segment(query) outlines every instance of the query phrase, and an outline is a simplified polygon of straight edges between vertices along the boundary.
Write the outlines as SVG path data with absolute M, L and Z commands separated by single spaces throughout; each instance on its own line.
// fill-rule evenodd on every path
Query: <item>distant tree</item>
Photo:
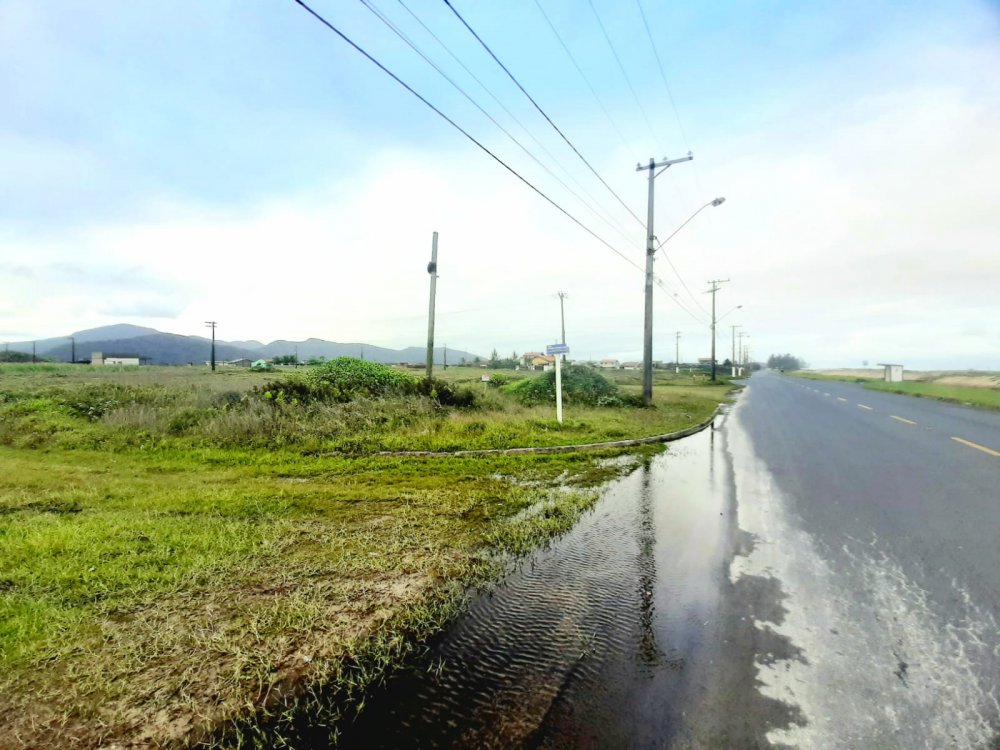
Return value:
M 510 359 L 517 361 L 518 357 L 516 350 L 514 351 L 512 351 Z
M 293 365 L 298 364 L 298 359 L 296 355 L 292 354 L 293 355 L 287 355 L 274 357 L 272 361 L 273 364 L 286 365 Z
M 791 371 L 798 370 L 807 367 L 807 363 L 803 360 L 790 354 L 773 354 L 769 356 L 767 363 L 768 368 Z
M 488 362 L 489 366 L 495 366 L 495 363 L 499 360 L 498 351 L 494 348 L 491 353 L 490 358 Z
M 16 363 L 31 362 L 32 358 L 31 354 L 13 351 L 4 351 L 0 353 L 0 362 Z M 37 356 L 36 359 L 40 359 Z
M 481 363 L 481 359 L 479 356 L 475 356 L 474 360 L 474 364 L 478 365 L 479 364 Z
M 464 366 L 464 364 L 465 366 L 467 361 L 465 357 L 462 357 L 460 360 L 460 364 Z
M 306 364 L 312 366 L 319 365 L 326 361 L 325 356 L 321 356 L 317 357 L 312 357 L 307 360 Z

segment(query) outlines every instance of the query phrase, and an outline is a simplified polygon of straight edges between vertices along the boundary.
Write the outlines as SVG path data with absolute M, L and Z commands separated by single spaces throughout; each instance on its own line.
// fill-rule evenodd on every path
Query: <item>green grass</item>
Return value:
M 916 382 L 888 383 L 881 381 L 869 381 L 864 384 L 867 389 L 883 391 L 958 403 L 982 408 L 995 409 L 1000 409 L 1000 390 L 996 389 Z
M 112 371 L 92 367 L 0 365 L 0 659 L 0 737 L 23 737 L 27 745 L 56 747 L 73 735 L 83 748 L 152 738 L 218 743 L 220 727 L 239 727 L 240 735 L 270 746 L 293 736 L 297 715 L 314 714 L 335 727 L 339 710 L 400 662 L 460 607 L 465 587 L 494 579 L 503 567 L 495 552 L 523 553 L 572 525 L 595 501 L 599 484 L 629 470 L 657 448 L 638 450 L 622 463 L 605 461 L 610 452 L 439 459 L 373 457 L 373 450 L 421 448 L 444 449 L 599 441 L 667 432 L 704 420 L 728 390 L 682 380 L 656 388 L 656 409 L 570 409 L 562 426 L 548 407 L 521 407 L 494 388 L 484 391 L 477 409 L 443 409 L 420 397 L 303 406 L 263 404 L 243 396 L 274 374 L 161 367 Z M 315 696 L 332 693 L 345 699 L 336 706 Z
M 825 373 L 801 372 L 792 373 L 798 377 L 814 380 L 836 381 L 861 383 L 867 389 L 933 399 L 987 409 L 1000 409 L 1000 389 L 993 387 L 980 387 L 907 380 L 901 383 L 887 383 L 880 376 L 864 377 L 837 375 Z

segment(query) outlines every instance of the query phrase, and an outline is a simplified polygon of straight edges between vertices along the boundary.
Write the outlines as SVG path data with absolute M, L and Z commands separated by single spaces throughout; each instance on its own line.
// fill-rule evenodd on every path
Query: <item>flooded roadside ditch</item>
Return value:
M 391 678 L 367 700 L 362 714 L 342 733 L 341 747 L 548 747 L 665 746 L 682 733 L 688 711 L 703 697 L 722 654 L 721 600 L 728 582 L 728 568 L 737 535 L 732 474 L 724 442 L 724 414 L 709 429 L 675 443 L 628 476 L 610 484 L 595 507 L 567 533 L 522 561 L 505 580 L 473 599 L 467 612 L 432 643 L 424 660 Z

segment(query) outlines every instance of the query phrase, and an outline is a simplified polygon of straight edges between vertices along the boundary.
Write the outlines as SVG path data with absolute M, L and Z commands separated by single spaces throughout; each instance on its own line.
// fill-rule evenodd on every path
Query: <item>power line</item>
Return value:
M 446 5 L 527 98 L 536 109 L 597 178 L 642 227 L 646 225 L 604 179 L 535 100 L 526 90 L 518 80 L 500 60 L 485 42 L 466 21 L 449 0 L 442 0 Z
M 651 124 L 645 110 L 614 46 L 599 14 L 592 0 L 587 1 L 600 27 L 605 39 L 632 94 L 653 139 L 655 144 L 657 140 Z
M 532 183 L 510 166 L 483 144 L 405 82 L 340 30 L 302 0 L 293 0 L 317 20 L 347 43 L 438 115 L 508 171 L 577 225 L 621 258 L 641 271 L 641 267 L 593 231 Z
M 541 161 L 487 111 L 469 94 L 424 52 L 380 10 L 369 0 L 359 1 L 398 37 L 405 43 L 499 129 L 530 158 L 544 170 L 596 217 L 614 231 L 618 232 L 627 241 L 631 240 L 621 228 L 615 226 L 603 216 L 590 204 L 570 187 L 545 164 Z
M 656 60 L 660 75 L 677 122 L 680 133 L 684 141 L 684 147 L 691 151 L 686 133 L 683 126 L 665 73 L 664 68 L 642 5 L 641 0 L 636 0 L 639 11 L 652 49 Z
M 562 163 L 535 135 L 496 95 L 451 49 L 445 42 L 441 40 L 403 0 L 397 0 L 406 11 L 462 69 L 466 72 L 521 129 L 535 144 L 586 196 L 599 205 L 601 204 L 590 191 L 586 189 Z M 618 221 L 609 211 L 608 215 L 617 226 L 619 233 L 624 233 L 624 229 Z
M 584 72 L 574 56 L 541 5 L 539 0 L 534 0 L 535 4 L 551 30 L 592 94 L 620 139 L 623 145 L 626 149 L 630 148 L 624 136 L 596 91 L 596 90 Z

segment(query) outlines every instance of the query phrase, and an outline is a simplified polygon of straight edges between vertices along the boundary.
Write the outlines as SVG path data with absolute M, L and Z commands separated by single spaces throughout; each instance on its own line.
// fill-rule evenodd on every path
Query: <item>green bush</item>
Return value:
M 359 397 L 378 397 L 390 395 L 401 395 L 415 392 L 418 380 L 409 375 L 379 363 L 347 357 L 340 357 L 324 363 L 307 372 L 305 377 L 308 385 L 326 397 L 341 401 L 349 401 Z
M 362 399 L 375 399 L 411 396 L 425 396 L 433 400 L 437 405 L 464 408 L 476 405 L 476 395 L 471 389 L 458 387 L 441 379 L 419 379 L 379 363 L 346 357 L 342 357 L 317 366 L 303 375 L 272 381 L 253 388 L 250 392 L 251 398 L 277 404 L 304 404 L 316 402 L 330 402 L 347 403 Z
M 642 400 L 630 395 L 621 393 L 618 387 L 593 368 L 577 365 L 568 365 L 562 369 L 563 400 L 568 404 L 578 404 L 594 406 L 607 406 L 640 405 Z M 556 399 L 555 384 L 555 371 L 549 371 L 538 377 L 524 380 L 507 387 L 506 390 L 522 403 L 528 405 L 544 403 L 554 403 Z

